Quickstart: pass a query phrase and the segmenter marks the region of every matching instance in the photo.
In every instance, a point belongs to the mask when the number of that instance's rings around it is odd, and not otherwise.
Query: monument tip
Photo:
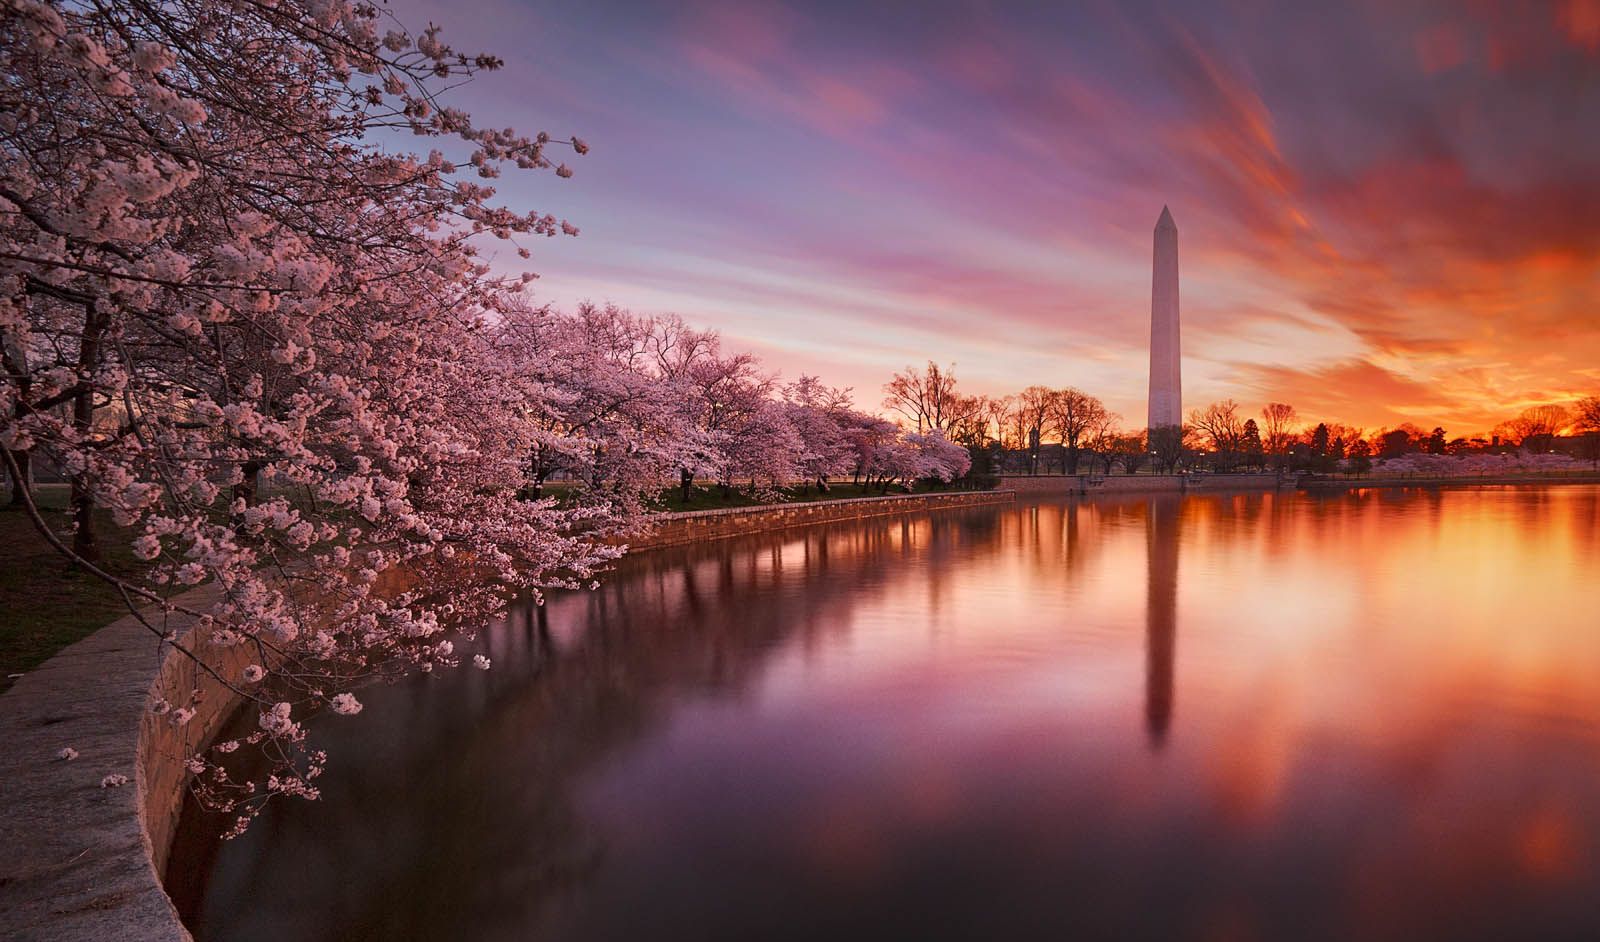
[[[1169,228],[1176,229],[1175,223],[1168,207],[1164,205],[1157,224],[1157,228]]]

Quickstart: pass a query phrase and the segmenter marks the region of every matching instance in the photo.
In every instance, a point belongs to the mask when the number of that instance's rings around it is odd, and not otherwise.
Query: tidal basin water
[[[1600,937],[1600,487],[1169,496],[1009,505],[799,530],[628,559],[596,593],[562,595],[482,633],[492,671],[466,669],[363,692],[365,713],[319,718],[314,730],[333,756],[320,803],[278,803],[239,841],[191,846],[174,887],[200,940],[1020,939],[1024,938],[1369,939]]]

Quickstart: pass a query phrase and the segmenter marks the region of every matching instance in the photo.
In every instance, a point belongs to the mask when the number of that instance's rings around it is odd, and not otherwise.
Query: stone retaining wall
[[[997,490],[874,497],[685,512],[659,515],[649,533],[630,541],[630,548],[635,551],[685,544],[825,522],[857,519],[929,510],[1012,502],[1016,496],[1010,490]]]

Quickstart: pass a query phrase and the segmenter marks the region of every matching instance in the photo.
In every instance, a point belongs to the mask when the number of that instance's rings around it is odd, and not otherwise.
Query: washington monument
[[[1151,319],[1150,363],[1148,409],[1148,430],[1154,430],[1182,425],[1181,386],[1181,355],[1179,313],[1178,232],[1170,210],[1164,206],[1154,231],[1154,253]]]

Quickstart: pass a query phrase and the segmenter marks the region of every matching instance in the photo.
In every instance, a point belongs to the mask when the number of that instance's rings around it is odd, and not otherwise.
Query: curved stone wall
[[[1016,495],[1009,490],[952,492],[916,495],[899,495],[685,512],[658,515],[649,533],[630,542],[637,551],[820,523],[949,508],[1012,502]]]
[[[151,629],[130,614],[68,648],[20,679],[0,700],[0,882],[0,922],[5,937],[19,942],[106,939],[130,942],[171,942],[190,939],[162,885],[160,877],[183,787],[182,750],[190,740],[205,740],[237,705],[194,680]],[[156,690],[202,690],[196,716],[182,728],[151,714],[149,704]],[[208,607],[215,590],[203,587],[179,598],[186,607]],[[158,612],[146,616],[153,623],[189,635],[188,618],[169,618],[164,624]],[[102,786],[106,776],[124,776],[124,785]],[[77,751],[71,761],[56,757],[64,747]]]

